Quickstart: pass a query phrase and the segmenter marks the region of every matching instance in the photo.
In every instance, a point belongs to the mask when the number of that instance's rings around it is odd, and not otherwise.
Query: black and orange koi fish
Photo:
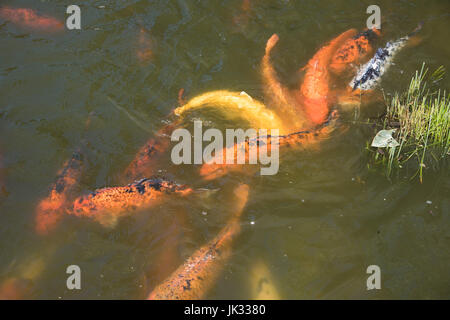
[[[262,147],[272,151],[272,143],[276,143],[280,147],[286,148],[291,147],[299,148],[304,147],[310,148],[317,145],[321,141],[327,138],[331,132],[335,129],[335,124],[338,118],[338,111],[334,111],[329,114],[329,119],[316,129],[300,131],[285,135],[275,136],[270,135],[247,140],[239,144],[234,144],[233,150],[229,153],[233,155],[233,164],[226,164],[227,148],[221,150],[208,162],[202,165],[200,169],[200,175],[206,180],[211,180],[216,179],[230,172],[236,172],[249,173],[253,171],[248,170],[248,165],[251,154],[257,155]],[[238,150],[245,152],[245,164],[237,164]]]
[[[168,181],[160,179],[150,179],[146,178],[126,186],[102,188],[74,200],[73,204],[67,209],[67,213],[76,216],[93,218],[105,226],[114,226],[119,218],[132,213],[132,212],[149,208],[161,202],[164,195],[177,194],[183,196],[190,194],[193,190],[185,185],[181,185]]]

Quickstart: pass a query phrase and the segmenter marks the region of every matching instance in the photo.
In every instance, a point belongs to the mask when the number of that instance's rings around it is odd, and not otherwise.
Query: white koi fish
[[[373,58],[365,64],[360,67],[356,75],[349,84],[353,91],[357,89],[364,90],[364,91],[373,89],[379,82],[382,76],[389,68],[395,56],[407,43],[411,37],[421,30],[423,23],[421,22],[416,29],[409,34],[395,41],[389,41],[384,48],[378,48]]]

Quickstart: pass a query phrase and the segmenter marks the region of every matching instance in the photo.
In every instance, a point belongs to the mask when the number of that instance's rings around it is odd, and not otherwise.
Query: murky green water
[[[34,212],[37,202],[46,196],[58,170],[85,136],[87,143],[87,166],[78,190],[81,194],[101,187],[118,185],[120,175],[150,134],[139,127],[106,98],[111,97],[148,127],[149,132],[158,130],[167,115],[176,106],[179,88],[185,88],[187,97],[218,89],[245,91],[255,98],[264,99],[259,68],[266,41],[276,31],[281,39],[272,57],[282,82],[294,84],[296,71],[327,41],[349,28],[364,29],[369,1],[252,1],[249,12],[242,11],[242,1],[81,1],[82,30],[51,34],[26,31],[10,23],[0,22],[0,142],[7,193],[0,198],[0,281],[15,276],[25,269],[34,270],[32,298],[56,299],[91,298],[144,298],[161,279],[160,269],[173,270],[178,265],[161,265],[158,259],[171,242],[178,241],[179,263],[216,234],[224,224],[229,214],[230,190],[236,181],[250,184],[250,197],[242,219],[243,231],[234,244],[234,253],[207,299],[250,298],[250,271],[255,261],[263,260],[270,270],[281,297],[286,299],[347,298],[450,298],[450,189],[448,165],[436,170],[426,169],[424,184],[407,178],[412,172],[402,172],[391,181],[386,180],[381,169],[368,169],[364,146],[374,133],[374,128],[360,123],[383,112],[381,102],[362,107],[358,121],[349,113],[342,118],[348,129],[323,142],[319,149],[292,151],[282,156],[279,173],[275,176],[251,177],[235,174],[210,183],[202,182],[197,173],[198,167],[171,165],[168,155],[161,165],[161,174],[179,182],[221,190],[209,199],[172,202],[122,220],[114,230],[107,230],[87,219],[65,218],[51,236],[42,238],[34,233]],[[406,88],[414,71],[425,61],[432,70],[439,65],[449,66],[450,45],[448,39],[450,3],[437,1],[379,1],[387,40],[403,36],[424,20],[423,41],[416,47],[403,50],[383,80],[382,87],[387,94]],[[67,1],[1,1],[10,6],[32,8],[64,20]],[[66,287],[66,266],[78,264],[82,271],[82,291],[69,291]],[[380,266],[382,274],[382,290],[366,291],[366,267],[374,264]],[[146,28],[152,54],[144,63],[138,57],[140,27]],[[97,115],[84,135],[85,121],[92,110]],[[442,83],[442,88],[450,88],[448,76]],[[173,234],[181,225],[182,235]],[[181,222],[180,211],[187,218]]]

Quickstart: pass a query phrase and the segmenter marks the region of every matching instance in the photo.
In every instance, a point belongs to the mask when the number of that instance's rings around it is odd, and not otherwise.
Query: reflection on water
[[[293,88],[298,82],[295,74],[325,42],[350,28],[362,29],[365,25],[367,1],[308,2],[304,1],[241,1],[202,2],[178,0],[174,1],[110,1],[101,9],[95,1],[85,1],[82,7],[82,30],[51,34],[21,29],[10,23],[0,23],[1,50],[0,55],[0,122],[1,176],[5,177],[5,190],[0,191],[0,280],[21,274],[35,279],[31,294],[33,298],[143,298],[185,259],[215,236],[228,220],[230,192],[239,181],[250,185],[249,199],[242,217],[242,231],[233,246],[233,254],[207,298],[249,298],[252,294],[252,270],[266,267],[281,298],[448,298],[450,294],[449,175],[448,164],[437,170],[426,170],[423,185],[409,178],[411,173],[401,172],[391,181],[385,178],[381,169],[367,168],[366,142],[373,136],[375,130],[364,121],[381,114],[384,106],[379,102],[363,105],[357,119],[353,110],[342,116],[340,128],[316,148],[282,153],[279,173],[274,176],[253,176],[234,174],[206,183],[199,178],[197,166],[172,166],[169,153],[160,162],[160,174],[181,183],[220,191],[196,200],[182,199],[162,204],[151,210],[123,219],[115,229],[106,229],[88,220],[66,217],[52,235],[44,239],[34,233],[34,212],[37,202],[46,195],[56,173],[85,137],[86,143],[86,165],[77,193],[86,193],[95,189],[119,184],[123,171],[152,132],[159,130],[170,111],[178,105],[178,92],[183,87],[187,99],[211,90],[244,91],[264,102],[260,65],[267,39],[276,32],[281,38],[271,57],[282,81]],[[442,64],[447,67],[450,45],[446,42],[449,23],[449,3],[437,1],[379,1],[383,19],[384,40],[395,39],[412,30],[420,20],[425,22],[420,45],[401,52],[381,84],[386,94],[405,89],[413,72],[425,61],[431,70]],[[6,5],[31,8],[63,20],[66,5],[63,1],[41,2],[8,0]],[[83,290],[74,292],[66,289],[66,266],[78,264],[83,272]],[[373,264],[379,265],[382,273],[382,290],[366,291],[366,267]],[[198,113],[191,117],[211,121],[211,126],[232,127],[236,125],[217,116]],[[92,110],[96,116],[85,133],[85,121]],[[108,96],[129,113],[115,108]],[[449,77],[440,84],[448,89]]]

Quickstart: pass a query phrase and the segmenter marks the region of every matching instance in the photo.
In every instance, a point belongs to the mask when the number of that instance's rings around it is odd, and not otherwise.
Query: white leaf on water
[[[374,147],[382,148],[387,147],[395,147],[399,146],[399,144],[392,136],[392,134],[397,130],[395,129],[391,129],[389,130],[382,130],[377,133],[372,142],[371,146]]]

